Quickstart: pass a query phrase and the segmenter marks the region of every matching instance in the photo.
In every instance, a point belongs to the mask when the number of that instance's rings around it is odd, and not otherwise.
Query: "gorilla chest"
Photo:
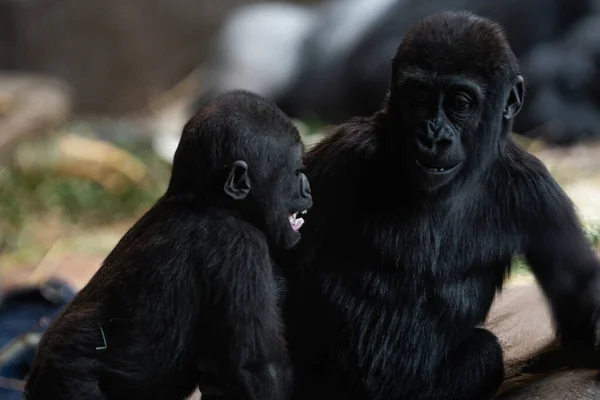
[[[370,225],[368,231],[367,238],[371,238],[371,248],[365,256],[371,259],[369,263],[374,263],[412,277],[439,280],[463,279],[469,275],[476,275],[478,270],[485,270],[489,273],[496,269],[505,267],[516,251],[517,245],[513,239],[515,235],[502,225],[500,220],[492,216],[478,215],[466,215],[462,218],[454,218],[434,214],[425,216],[402,216]],[[363,251],[357,246],[358,252]]]
[[[347,305],[356,304],[363,309],[369,308],[376,319],[388,312],[404,324],[399,330],[409,331],[429,324],[412,324],[415,315],[430,316],[425,320],[437,323],[461,324],[465,327],[472,327],[484,320],[491,305],[497,288],[501,286],[512,259],[516,247],[506,229],[490,218],[471,216],[458,221],[433,216],[427,218],[409,217],[399,221],[388,220],[388,225],[378,225],[379,229],[372,231],[371,247],[352,246],[351,257],[346,258],[346,269],[357,271],[354,275],[341,271],[336,279],[340,286],[354,289],[345,291],[345,296],[356,297],[351,301],[347,299],[341,302]],[[413,334],[429,334],[425,331]]]
[[[487,216],[471,216],[460,221],[445,219],[433,215],[427,218],[409,216],[402,219],[382,218],[369,218],[370,224],[363,225],[359,235],[349,230],[343,233],[345,245],[327,246],[312,262],[305,286],[295,292],[298,297],[296,313],[306,316],[306,326],[320,326],[319,330],[297,328],[303,332],[297,341],[311,345],[304,348],[307,352],[318,343],[323,354],[329,354],[330,362],[366,368],[374,374],[403,363],[407,356],[423,348],[440,351],[428,353],[433,357],[467,337],[475,326],[485,320],[497,288],[501,284],[515,248],[508,230]]]

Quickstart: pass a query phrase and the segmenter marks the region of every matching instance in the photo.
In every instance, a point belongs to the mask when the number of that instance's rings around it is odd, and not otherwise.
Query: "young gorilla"
[[[165,195],[128,231],[91,280],[43,336],[26,388],[26,400],[47,399],[182,399],[191,394],[201,378],[198,372],[201,366],[217,369],[223,376],[224,399],[285,399],[290,378],[278,304],[277,276],[270,256],[270,246],[289,249],[298,243],[303,220],[296,215],[312,206],[309,184],[302,170],[303,145],[298,132],[289,119],[271,103],[251,93],[236,90],[221,96],[204,107],[186,125],[174,159],[171,179]]]
[[[482,400],[491,398],[504,378],[502,352],[496,336],[481,327],[516,254],[524,254],[551,303],[562,343],[577,345],[591,352],[600,341],[600,264],[584,234],[570,201],[540,161],[517,146],[510,135],[512,122],[523,104],[523,79],[500,25],[466,12],[444,12],[426,17],[407,33],[394,58],[390,92],[383,109],[370,117],[358,118],[340,126],[306,155],[305,160],[315,202],[303,231],[303,239],[289,259],[303,268],[289,268],[289,290],[284,310],[291,356],[296,372],[294,399],[395,400]]]

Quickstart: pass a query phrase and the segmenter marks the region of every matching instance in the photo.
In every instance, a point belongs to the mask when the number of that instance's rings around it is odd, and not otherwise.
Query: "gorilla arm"
[[[540,162],[532,157],[529,163],[531,167],[525,185],[529,190],[523,191],[519,206],[522,220],[526,221],[525,232],[525,255],[527,260],[550,302],[556,322],[558,336],[564,345],[572,345],[589,349],[599,345],[600,289],[600,261],[586,237],[571,201]]]
[[[278,304],[278,289],[275,284],[273,265],[269,256],[269,250],[263,236],[249,226],[240,227],[230,220],[221,220],[213,227],[218,231],[210,264],[212,268],[206,277],[210,287],[219,291],[213,299],[217,305],[216,309],[220,310],[216,329],[222,342],[224,352],[219,354],[220,368],[228,376],[235,398],[242,400],[277,399],[284,395],[280,392],[289,390],[291,379],[288,369],[288,362]]]

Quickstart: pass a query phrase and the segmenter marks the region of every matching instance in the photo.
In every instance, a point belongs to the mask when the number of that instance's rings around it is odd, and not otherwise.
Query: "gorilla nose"
[[[306,198],[311,198],[311,191],[309,182],[307,178],[304,174],[302,174],[301,181],[301,195]]]
[[[422,135],[418,135],[415,140],[417,148],[420,152],[427,153],[433,153],[444,150],[452,144],[452,140],[442,137],[436,137],[436,135],[430,134],[426,134]]]
[[[435,145],[435,140],[433,139],[428,135],[420,135],[416,137],[416,143],[420,151],[421,150],[426,151],[432,151]]]

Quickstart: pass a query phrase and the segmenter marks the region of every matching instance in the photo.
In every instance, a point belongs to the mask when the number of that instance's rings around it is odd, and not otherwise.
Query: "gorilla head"
[[[399,146],[406,169],[413,175],[415,183],[426,189],[435,189],[445,185],[458,175],[470,173],[482,167],[495,156],[499,141],[511,130],[513,118],[519,113],[523,100],[524,88],[517,61],[505,38],[503,31],[498,25],[467,13],[440,13],[424,19],[408,32],[398,50],[392,64],[393,69],[388,108],[390,127],[386,140],[391,150]]]
[[[272,243],[285,248],[293,247],[300,239],[299,229],[303,222],[301,216],[312,204],[309,182],[302,172],[304,147],[297,129],[284,113],[271,102],[251,92],[236,89],[219,96],[201,110],[185,125],[179,146],[174,157],[172,175],[168,193],[173,194],[192,191],[202,201],[210,205],[225,205],[239,212],[241,216],[266,233]]]

